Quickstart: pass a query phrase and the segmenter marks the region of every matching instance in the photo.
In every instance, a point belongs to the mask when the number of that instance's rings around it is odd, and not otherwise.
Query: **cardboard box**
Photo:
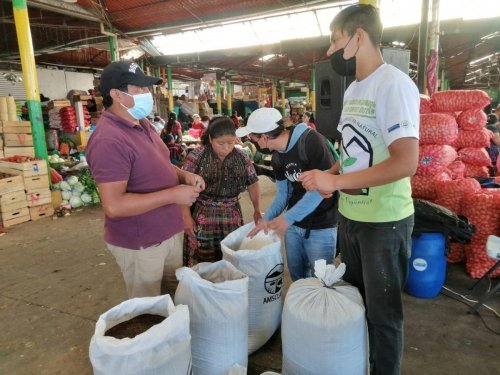
[[[33,138],[31,134],[29,133],[16,133],[10,134],[6,133],[5,135],[4,133],[4,143],[6,147],[27,146],[33,146]]]
[[[24,188],[27,194],[32,193],[39,193],[41,190],[49,192],[46,194],[50,200],[50,189],[49,179],[48,175],[38,175],[32,176],[24,177]],[[28,204],[30,201],[28,197]],[[43,204],[41,202],[37,204]],[[48,203],[47,201],[43,203]]]
[[[54,209],[50,203],[33,207],[29,208],[30,217],[32,221],[35,221],[44,218],[51,217],[54,213]]]
[[[43,174],[46,175],[48,174],[47,161],[43,159],[38,160],[20,163],[11,162],[4,160],[0,160],[0,172],[9,174],[14,175],[21,175],[25,177],[30,176],[34,176]]]
[[[47,187],[46,189],[42,189],[31,191],[27,193],[26,194],[26,198],[28,207],[33,207],[46,204],[52,203],[52,196],[51,192]]]
[[[5,194],[18,191],[24,191],[24,182],[22,176],[11,175],[7,175],[3,174],[0,173],[0,196],[3,196]]]
[[[26,207],[27,208],[22,208],[18,210],[11,211],[5,212],[0,213],[1,223],[1,225],[5,227],[9,227],[20,223],[25,222],[30,220],[30,213],[28,208]]]
[[[6,157],[18,155],[22,156],[26,156],[35,157],[35,151],[33,146],[29,147],[4,147],[4,156]]]

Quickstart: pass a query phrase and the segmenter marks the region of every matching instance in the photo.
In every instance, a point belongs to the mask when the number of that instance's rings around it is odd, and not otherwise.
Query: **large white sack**
[[[278,328],[281,320],[283,278],[284,264],[281,252],[281,240],[273,231],[266,235],[262,230],[252,239],[245,237],[255,226],[253,222],[241,227],[229,234],[220,244],[224,258],[249,277],[249,300],[248,353],[251,354],[265,344]]]
[[[179,282],[174,299],[177,304],[184,304],[188,306],[190,313],[190,330],[192,339],[193,375],[226,375],[230,368],[236,364],[246,367],[248,362],[248,277],[225,260],[213,263],[200,263],[191,268],[183,267],[176,270],[176,276]]]
[[[345,271],[345,265],[341,265],[336,271],[334,265],[327,265],[323,260],[323,269],[328,268],[335,277],[309,278],[296,281],[290,287],[286,296],[283,311],[281,332],[282,338],[283,362],[282,375],[359,375],[368,373],[368,340],[364,304],[361,296],[357,288],[343,281],[338,281]],[[329,280],[326,284],[333,287],[325,287],[324,280]]]
[[[96,324],[95,332],[90,343],[89,355],[95,375],[124,374],[156,375],[165,374],[189,374],[191,370],[191,338],[189,332],[189,312],[187,306],[175,306],[169,294],[164,296],[136,298],[125,301],[101,315]],[[149,314],[165,316],[165,320],[133,338],[118,339],[113,337],[104,335],[107,330],[121,323],[132,319],[143,314]]]

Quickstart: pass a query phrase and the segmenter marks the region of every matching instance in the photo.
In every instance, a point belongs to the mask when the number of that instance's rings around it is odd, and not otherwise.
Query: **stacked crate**
[[[11,162],[4,160],[0,160],[0,172],[16,175],[22,177],[25,192],[25,196],[29,210],[29,217],[34,221],[42,218],[51,216],[54,211],[51,201],[51,196],[48,173],[47,164],[45,160],[26,161],[21,163]]]
[[[3,153],[2,157],[7,157],[16,155],[27,156],[35,156],[35,152],[34,150],[31,123],[28,121],[2,121],[3,145]]]
[[[30,220],[30,216],[22,176],[0,173],[0,224],[4,227],[9,227],[13,225],[28,221]]]

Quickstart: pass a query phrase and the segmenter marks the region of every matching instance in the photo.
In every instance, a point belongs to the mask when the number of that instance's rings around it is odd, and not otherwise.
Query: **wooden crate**
[[[26,194],[25,194],[24,190],[19,190],[21,191],[16,191],[4,194],[0,194],[0,212],[4,212],[9,211],[16,210],[27,206]]]
[[[49,190],[50,187],[48,175],[38,175],[36,176],[32,176],[24,177],[24,188],[27,194],[28,193],[37,192],[41,190]]]
[[[23,177],[21,176],[11,175],[9,174],[5,175],[1,173],[0,174],[0,195],[17,191],[21,190],[24,191],[24,184]]]
[[[5,160],[0,160],[0,172],[1,172],[13,175],[21,175],[25,177],[31,176],[42,175],[47,175],[48,173],[47,163],[46,160],[41,159],[33,161],[21,163],[10,162]]]
[[[20,147],[33,146],[33,138],[31,134],[27,133],[16,133],[14,134],[4,134],[4,141],[5,147]]]
[[[0,213],[1,223],[3,227],[9,227],[13,225],[28,221],[30,220],[30,213],[28,208],[26,207],[27,208],[22,208],[17,210],[5,212]]]
[[[47,188],[45,189],[41,189],[29,192],[26,194],[26,198],[28,206],[29,207],[33,207],[41,205],[50,204],[51,204],[52,200],[52,198],[51,191]]]
[[[23,156],[27,156],[34,157],[35,155],[35,151],[33,146],[29,147],[4,147],[4,156],[6,157],[18,155]]]
[[[32,133],[31,123],[28,121],[3,121],[2,124],[2,132],[5,134],[30,133]]]
[[[50,203],[49,204],[39,205],[40,206],[30,207],[29,209],[31,221],[35,221],[43,218],[50,217],[54,214],[54,209]]]

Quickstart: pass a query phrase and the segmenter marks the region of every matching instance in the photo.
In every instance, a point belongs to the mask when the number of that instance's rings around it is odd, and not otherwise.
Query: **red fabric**
[[[431,95],[436,91],[437,87],[437,69],[438,57],[438,53],[436,50],[432,49],[429,52],[428,62],[427,67],[427,72],[426,76],[427,80],[427,88],[430,95]]]

